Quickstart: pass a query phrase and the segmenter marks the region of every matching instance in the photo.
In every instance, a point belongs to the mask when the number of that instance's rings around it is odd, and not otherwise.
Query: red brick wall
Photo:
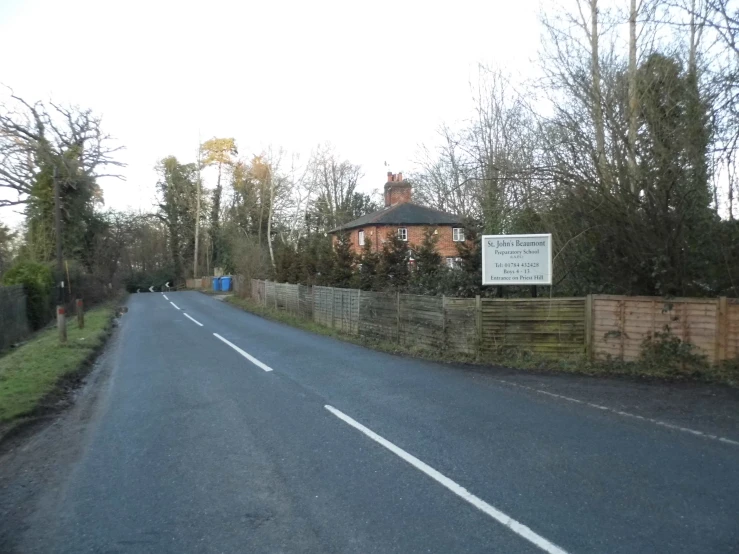
[[[431,226],[438,230],[438,236],[437,249],[442,257],[458,257],[457,243],[453,242],[453,231],[451,226],[441,226],[437,227]],[[378,252],[382,250],[382,239],[386,238],[388,234],[397,232],[397,230],[403,226],[370,226],[362,228],[365,232],[365,239],[369,238],[372,242],[372,250]],[[408,239],[409,247],[418,246],[422,243],[425,232],[428,226],[420,225],[406,225],[405,228],[408,229]],[[353,229],[350,233],[350,238],[353,245],[355,253],[360,254],[363,248],[359,246],[358,233],[360,229]]]
[[[402,203],[410,202],[412,198],[412,188],[409,186],[391,186],[386,192],[385,203],[386,207]]]

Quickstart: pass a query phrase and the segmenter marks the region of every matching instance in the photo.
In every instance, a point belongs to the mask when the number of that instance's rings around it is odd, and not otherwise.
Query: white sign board
[[[482,285],[552,285],[552,251],[551,234],[532,234],[530,235],[482,235]]]

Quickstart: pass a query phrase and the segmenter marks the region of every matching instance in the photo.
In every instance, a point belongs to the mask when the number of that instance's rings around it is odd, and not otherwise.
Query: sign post
[[[552,241],[551,234],[529,234],[525,235],[482,235],[482,285],[527,285],[531,286],[552,284]]]

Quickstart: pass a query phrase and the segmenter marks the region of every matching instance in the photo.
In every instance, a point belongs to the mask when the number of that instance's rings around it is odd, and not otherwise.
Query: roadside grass
[[[716,366],[694,367],[687,369],[677,360],[667,358],[650,363],[624,362],[613,360],[590,361],[584,355],[564,357],[557,359],[548,358],[528,351],[508,350],[482,356],[467,355],[459,353],[442,352],[347,334],[318,324],[295,315],[257,304],[250,299],[228,296],[225,301],[253,314],[319,334],[389,353],[411,356],[432,361],[471,364],[482,366],[492,365],[541,373],[557,373],[576,374],[597,377],[617,377],[635,380],[684,381],[697,381],[707,383],[717,383],[739,388],[739,362],[735,361]]]
[[[114,305],[110,303],[93,309],[86,313],[84,329],[79,329],[75,317],[68,321],[68,339],[66,345],[60,345],[58,341],[58,332],[55,327],[42,330],[24,344],[0,357],[0,425],[22,417],[30,415],[42,407],[44,400],[56,390],[62,380],[81,370],[92,358],[105,341],[115,312]]]

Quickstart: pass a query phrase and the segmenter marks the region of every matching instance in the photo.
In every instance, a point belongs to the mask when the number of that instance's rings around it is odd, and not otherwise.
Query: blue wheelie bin
[[[219,291],[220,289],[220,278],[218,277],[214,277],[212,281],[212,290],[215,291]]]
[[[232,277],[230,276],[223,276],[225,277],[221,277],[221,281],[220,290],[223,291],[229,291],[231,290],[232,282]]]

